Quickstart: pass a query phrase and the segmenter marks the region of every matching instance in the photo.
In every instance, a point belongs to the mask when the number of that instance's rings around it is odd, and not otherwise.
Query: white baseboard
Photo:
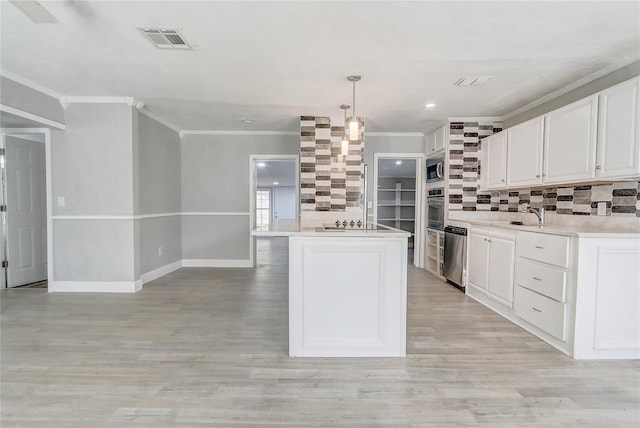
[[[171,263],[146,273],[142,274],[140,279],[143,285],[149,282],[159,278],[181,268],[183,265],[183,260],[178,260],[178,261]]]
[[[182,259],[182,267],[225,267],[248,268],[253,267],[251,260],[237,259]]]
[[[134,293],[140,291],[142,288],[142,280],[126,282],[99,282],[77,281],[52,281],[48,283],[48,292],[88,292],[111,293]]]
[[[230,268],[249,268],[253,266],[250,260],[236,259],[186,259],[177,261],[141,275],[140,280],[133,282],[101,282],[79,281],[49,281],[48,292],[91,292],[114,293],[134,293],[140,291],[144,284],[170,273],[182,267],[207,267]]]

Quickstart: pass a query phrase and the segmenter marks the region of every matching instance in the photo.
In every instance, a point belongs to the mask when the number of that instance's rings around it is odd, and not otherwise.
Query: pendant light
[[[348,153],[348,145],[349,141],[347,133],[348,122],[347,121],[347,110],[352,106],[345,104],[343,104],[339,106],[344,112],[344,129],[342,137],[341,146],[341,152],[342,156],[346,156]]]
[[[359,130],[359,123],[358,118],[356,114],[355,103],[355,88],[356,82],[361,81],[361,76],[357,75],[351,75],[346,78],[353,83],[353,104],[352,102],[353,109],[352,116],[349,122],[349,140],[356,141],[360,139]]]

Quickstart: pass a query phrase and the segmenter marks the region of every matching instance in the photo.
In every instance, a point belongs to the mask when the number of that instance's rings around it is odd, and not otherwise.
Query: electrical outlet
[[[607,202],[598,202],[597,205],[597,215],[600,216],[606,216],[607,214]]]
[[[58,196],[57,199],[57,203],[58,207],[64,207],[65,205],[65,197],[63,196]]]
[[[162,247],[158,247],[158,255],[161,256],[163,255],[163,247],[161,246]]]

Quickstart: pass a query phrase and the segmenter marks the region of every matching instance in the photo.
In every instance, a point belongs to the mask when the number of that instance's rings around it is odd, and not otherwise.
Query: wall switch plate
[[[65,205],[65,197],[63,196],[58,196],[57,199],[57,203],[58,207],[64,207]]]
[[[163,247],[158,247],[158,255],[161,256],[163,255]]]
[[[600,216],[606,216],[607,212],[607,203],[605,202],[598,202],[597,205],[597,215]]]

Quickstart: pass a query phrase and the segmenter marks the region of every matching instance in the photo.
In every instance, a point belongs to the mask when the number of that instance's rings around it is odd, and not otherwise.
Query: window
[[[270,224],[270,196],[271,190],[256,190],[256,227],[267,226]]]

